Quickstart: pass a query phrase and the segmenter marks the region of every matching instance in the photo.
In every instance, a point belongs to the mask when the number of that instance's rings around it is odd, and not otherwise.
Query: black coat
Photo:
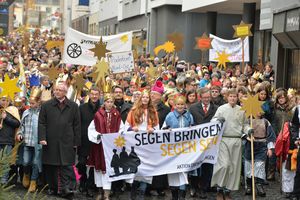
[[[81,130],[79,109],[76,103],[72,102],[65,98],[65,105],[62,111],[59,107],[59,103],[57,99],[52,99],[42,104],[41,109],[39,116],[38,131],[38,137],[39,141],[46,140],[48,145],[43,146],[42,159],[43,164],[59,166],[66,166],[73,165],[75,161],[75,157],[76,153],[74,146],[80,146],[80,130]]]
[[[123,124],[124,122],[125,124],[127,117],[127,116],[130,110],[131,110],[132,104],[125,102],[124,101],[124,100],[120,101],[115,101],[115,105],[121,116]]]
[[[20,121],[18,120],[9,113],[7,112],[6,111],[7,115],[5,119],[4,119],[2,124],[3,126],[0,130],[0,144],[3,145],[14,145],[15,141],[15,137],[16,129],[17,128],[20,126]]]
[[[159,128],[162,128],[162,126],[164,122],[166,117],[169,113],[170,111],[171,113],[171,109],[167,106],[161,102],[157,105],[156,110],[158,114],[159,120]]]
[[[164,122],[166,117],[169,113],[171,110],[170,108],[161,102],[160,101],[157,105],[156,110],[158,114],[159,120],[159,128],[162,128],[162,126]],[[167,175],[160,175],[158,176],[154,176],[152,182],[152,188],[155,189],[164,189],[168,187],[168,182]]]
[[[202,102],[199,102],[192,105],[191,106],[189,110],[192,115],[194,120],[194,124],[197,125],[206,123],[210,122],[212,118],[215,114],[217,110],[218,106],[214,105],[216,104],[210,103],[210,105],[207,114],[205,114],[205,113],[202,106]]]
[[[86,157],[89,155],[90,151],[91,143],[88,138],[88,128],[90,124],[94,118],[95,114],[98,110],[100,107],[100,100],[95,106],[90,102],[92,101],[90,101],[86,103],[81,105],[79,108],[80,112],[81,126],[81,146],[78,147],[78,156]]]

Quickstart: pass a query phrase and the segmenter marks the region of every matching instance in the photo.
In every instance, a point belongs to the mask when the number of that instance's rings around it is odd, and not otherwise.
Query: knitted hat
[[[164,92],[164,87],[162,82],[160,81],[156,81],[154,85],[151,89],[151,92],[156,92],[162,95]]]

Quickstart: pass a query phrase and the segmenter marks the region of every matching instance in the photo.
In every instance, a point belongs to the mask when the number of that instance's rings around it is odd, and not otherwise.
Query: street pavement
[[[282,199],[282,200],[286,199],[280,192],[280,184],[278,180],[274,182],[269,182],[269,185],[265,186],[266,191],[267,195],[266,197],[258,197],[255,199],[260,200],[277,200]],[[235,200],[251,200],[253,196],[245,196],[243,186],[241,186],[240,190],[235,192],[232,192],[232,198]],[[147,200],[167,200],[171,199],[171,196],[170,191],[166,191],[166,196],[164,197],[148,197],[144,198]],[[23,187],[19,184],[12,190],[21,197],[25,195],[26,194],[26,190],[22,188]],[[77,191],[74,196],[73,200],[91,200],[96,198],[88,198],[83,194]],[[42,193],[46,196],[45,200],[62,200],[64,199],[54,196],[52,196],[46,195],[46,192]],[[125,192],[120,196],[119,200],[129,200],[129,192]],[[216,198],[216,193],[210,192],[212,193],[208,193],[208,200],[212,200]],[[187,196],[186,200],[195,200],[200,198],[196,198],[198,197],[192,198],[188,193]],[[113,200],[116,198],[110,198]]]

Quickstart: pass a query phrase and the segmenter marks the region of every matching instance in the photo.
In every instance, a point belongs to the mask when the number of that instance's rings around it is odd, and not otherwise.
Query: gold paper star
[[[213,39],[208,37],[206,33],[202,33],[204,34],[200,37],[195,37],[196,43],[195,47],[193,48],[198,49],[199,49],[203,51],[206,50],[210,49],[212,48],[211,43]]]
[[[85,84],[85,80],[82,73],[78,73],[80,74],[76,74],[74,78],[75,80],[74,87],[76,88],[77,92],[81,91],[83,88],[87,88],[88,89]]]
[[[97,75],[97,77],[95,81],[96,85],[101,79],[102,81],[105,80],[105,75],[109,73],[109,66],[108,64],[104,59],[103,57],[100,62],[98,60],[95,66],[96,68],[95,72]]]
[[[55,81],[58,77],[59,75],[59,71],[56,67],[55,68],[53,64],[52,67],[50,67],[47,73],[48,77],[49,75],[49,80],[51,81]]]
[[[64,42],[64,41],[59,40],[55,41],[53,40],[49,40],[48,42],[47,40],[46,48],[48,51],[53,48],[55,47],[59,47],[60,51],[63,52]]]
[[[239,37],[243,39],[244,38],[248,36],[252,36],[252,34],[251,30],[252,24],[245,24],[242,20],[239,25],[233,25],[233,29],[235,30],[233,37],[235,38]]]
[[[2,90],[2,91],[0,95],[2,97],[11,97],[9,98],[14,99],[15,97],[15,93],[21,92],[22,90],[18,87],[17,86],[18,79],[19,78],[11,79],[10,78],[6,73],[4,78],[5,78],[4,82],[0,83],[0,87]]]
[[[147,71],[148,76],[152,78],[156,78],[158,75],[158,68],[154,67],[151,61],[149,64],[149,68],[148,66]]]
[[[95,56],[99,59],[97,60],[102,60],[100,59],[106,56],[104,55],[108,52],[110,52],[110,51],[106,49],[107,44],[102,41],[102,37],[100,37],[100,41],[97,43],[96,43],[94,48],[90,49],[89,50],[93,52],[94,52],[94,56]]]
[[[184,46],[183,41],[184,38],[183,34],[176,32],[173,33],[168,35],[167,37],[169,41],[173,42],[173,43],[175,46],[175,51],[178,52],[178,51],[182,50],[183,46]]]
[[[142,46],[141,39],[142,38],[136,36],[132,38],[132,46],[137,47]]]
[[[118,147],[122,147],[126,145],[126,141],[124,137],[120,136],[119,136],[114,140],[114,144]]]
[[[262,107],[263,101],[259,101],[258,98],[258,94],[257,94],[254,96],[248,94],[246,99],[242,99],[242,108],[240,109],[244,110],[247,117],[252,117],[256,118],[258,114],[263,113]]]
[[[128,40],[128,35],[127,34],[122,36],[121,36],[120,40],[124,43],[126,43]]]
[[[217,52],[218,56],[218,58],[214,59],[218,61],[217,67],[222,66],[223,66],[225,70],[226,68],[226,63],[231,61],[227,58],[232,54],[228,54],[224,51],[226,50],[222,51],[222,53]]]

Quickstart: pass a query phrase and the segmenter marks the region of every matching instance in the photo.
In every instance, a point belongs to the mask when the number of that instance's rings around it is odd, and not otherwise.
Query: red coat
[[[111,112],[110,110],[111,115],[111,119],[110,126],[108,126],[107,121],[107,114],[104,108],[102,106],[97,112],[95,115],[94,120],[96,131],[102,134],[115,133],[119,131],[121,120],[121,116],[117,109],[116,108],[112,108]],[[105,161],[103,148],[102,143],[101,141],[99,144],[92,143],[90,154],[87,163],[87,165],[94,166],[96,170],[106,171]]]
[[[289,150],[290,140],[289,122],[285,122],[283,128],[283,129],[279,134],[276,140],[275,147],[275,153],[277,157],[281,156],[282,154],[282,161],[285,161]]]

